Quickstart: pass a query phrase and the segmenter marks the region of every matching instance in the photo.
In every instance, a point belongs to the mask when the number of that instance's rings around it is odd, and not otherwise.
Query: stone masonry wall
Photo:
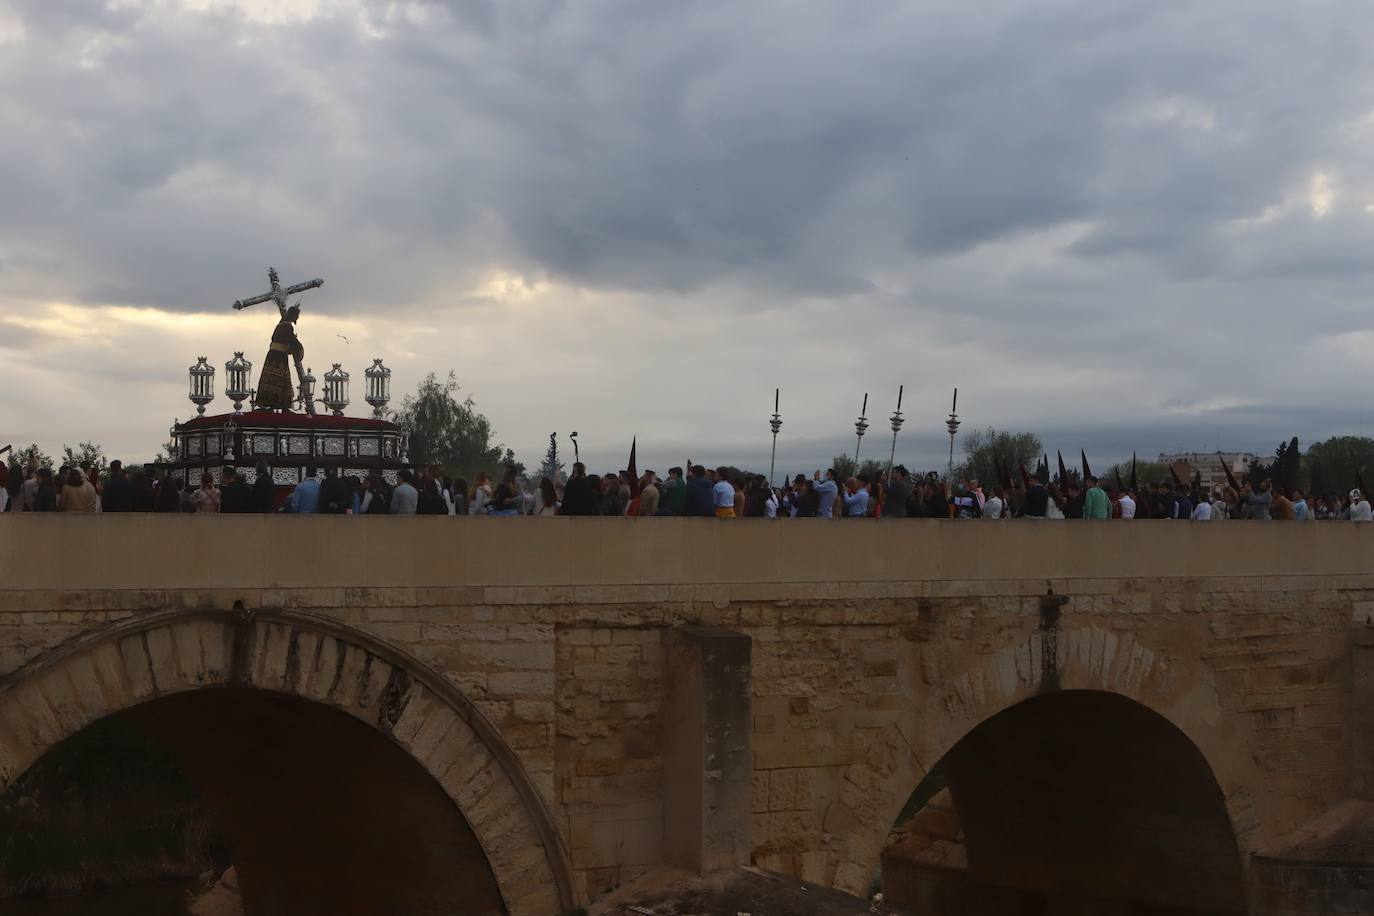
[[[662,858],[661,744],[666,632],[683,622],[737,629],[753,640],[753,858],[758,865],[855,890],[867,889],[886,831],[924,773],[977,722],[1040,689],[1050,669],[1066,688],[1115,689],[1166,716],[1199,743],[1222,786],[1243,853],[1286,833],[1345,794],[1348,630],[1372,617],[1374,576],[1363,575],[1364,531],[1273,531],[1280,526],[1220,525],[1199,535],[1196,526],[973,526],[954,523],[777,525],[569,520],[423,524],[438,537],[406,543],[396,529],[351,520],[329,560],[299,567],[266,553],[227,572],[207,558],[228,534],[197,523],[160,554],[137,542],[176,520],[130,522],[131,545],[83,568],[45,566],[39,559],[59,543],[67,557],[111,551],[99,525],[63,527],[46,518],[33,553],[14,548],[21,526],[1,517],[0,584],[0,678],[67,639],[143,612],[181,608],[280,607],[337,619],[391,642],[447,677],[475,702],[516,752],[555,816],[582,892],[591,898],[631,879]],[[330,520],[215,519],[241,538],[270,525],[319,533]],[[1041,600],[1050,587],[1067,598],[1051,644],[1039,629]],[[477,546],[510,562],[478,565],[458,558]],[[1214,576],[1255,563],[1266,574]],[[284,534],[275,546],[286,554],[298,543]]]

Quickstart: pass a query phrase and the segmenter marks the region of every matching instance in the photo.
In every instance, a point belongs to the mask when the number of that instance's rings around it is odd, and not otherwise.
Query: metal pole
[[[780,389],[775,388],[775,408],[770,422],[770,426],[772,431],[772,454],[770,460],[770,465],[769,484],[771,490],[774,485],[774,481],[777,437],[782,423],[779,412],[779,395]]]
[[[859,454],[862,438],[868,428],[868,424],[866,418],[866,409],[868,394],[865,392],[860,416],[856,422],[855,427],[857,436],[856,443],[856,449],[854,457],[854,473],[857,474],[859,466]]]
[[[899,396],[896,410],[890,419],[893,436],[891,451],[885,479],[890,485],[890,477],[895,459],[895,449],[898,433],[902,425],[903,421],[901,413],[901,405],[903,396],[904,386],[899,386]]]
[[[947,494],[952,492],[954,447],[955,439],[960,422],[957,415],[957,386],[954,390],[952,408],[947,423],[950,439],[949,459],[946,482],[946,488]]]

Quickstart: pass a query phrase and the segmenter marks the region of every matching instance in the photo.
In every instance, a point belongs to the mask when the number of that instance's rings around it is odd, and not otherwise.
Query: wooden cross
[[[269,267],[268,275],[271,288],[269,292],[246,299],[235,301],[232,306],[236,311],[264,302],[273,301],[278,305],[280,316],[285,319],[288,297],[323,285],[323,280],[318,278],[284,288],[280,285],[277,272],[274,267]],[[300,356],[295,356],[294,360],[297,374],[300,384],[300,393],[307,414],[313,416],[315,412],[313,399],[305,389],[304,382],[305,373]]]

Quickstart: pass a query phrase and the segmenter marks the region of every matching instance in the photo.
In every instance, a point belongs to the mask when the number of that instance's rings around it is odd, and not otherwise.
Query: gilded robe
[[[296,389],[292,382],[291,365],[293,359],[303,358],[303,347],[295,335],[293,321],[283,317],[273,332],[271,345],[263,364],[256,392],[255,403],[258,408],[288,410],[296,399]]]

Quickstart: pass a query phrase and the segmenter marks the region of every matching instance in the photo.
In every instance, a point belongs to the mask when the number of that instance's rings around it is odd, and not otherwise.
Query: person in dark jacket
[[[558,511],[560,515],[587,516],[599,514],[596,495],[593,491],[592,484],[586,473],[585,465],[578,461],[573,466],[573,472],[565,485],[563,502]]]
[[[375,471],[370,474],[366,483],[366,491],[361,501],[362,513],[376,515],[390,514],[391,489],[382,475]]]
[[[900,464],[892,468],[889,479],[885,487],[885,498],[882,503],[882,513],[884,518],[905,518],[907,514],[907,507],[911,494],[911,487],[906,483],[907,475],[906,468]]]
[[[320,514],[348,514],[352,507],[352,495],[346,482],[339,476],[337,467],[326,467],[324,479],[321,486],[319,509]]]
[[[131,496],[131,511],[138,512],[153,512],[155,508],[156,493],[153,487],[152,481],[146,472],[139,470],[130,477]]]
[[[34,499],[33,511],[46,512],[57,512],[57,490],[53,480],[53,473],[49,467],[40,467],[35,473],[35,477],[39,482]]]
[[[131,484],[123,469],[121,461],[115,460],[110,463],[108,479],[105,484],[102,492],[101,505],[102,512],[128,512],[133,511],[133,496]]]
[[[422,474],[420,481],[415,485],[417,489],[417,501],[416,514],[423,515],[448,515],[447,504],[442,495],[438,478],[433,468],[427,468]]]
[[[673,467],[668,470],[668,479],[660,485],[661,496],[660,507],[657,514],[667,516],[680,516],[685,513],[686,497],[686,484],[681,467]]]
[[[220,509],[220,513],[247,513],[252,494],[247,485],[237,474],[236,469],[232,466],[225,466],[222,470],[222,477]]]
[[[713,494],[713,486],[707,475],[705,467],[701,465],[692,465],[691,470],[691,476],[687,482],[685,509],[685,516],[706,517],[714,517]]]
[[[1046,487],[1037,480],[1032,480],[1031,484],[1026,493],[1022,509],[1022,518],[1044,519],[1048,511],[1049,499],[1049,493]]]
[[[259,462],[256,468],[256,475],[252,488],[248,511],[256,513],[269,513],[275,511],[275,490],[271,472],[265,462]]]
[[[1068,483],[1066,487],[1067,496],[1063,509],[1065,519],[1082,519],[1084,516],[1085,494],[1081,485],[1074,483]]]

